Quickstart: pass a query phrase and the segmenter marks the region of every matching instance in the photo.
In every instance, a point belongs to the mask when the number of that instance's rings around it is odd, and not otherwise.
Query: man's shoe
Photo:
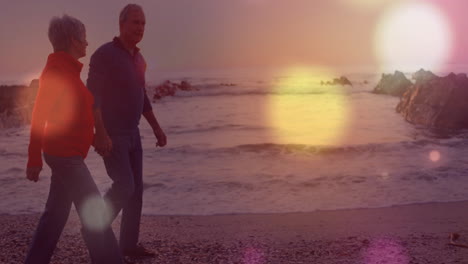
[[[129,257],[141,258],[144,257],[155,257],[156,255],[154,252],[147,249],[142,246],[143,245],[138,244],[134,249],[129,250],[125,250],[122,252],[124,256]]]

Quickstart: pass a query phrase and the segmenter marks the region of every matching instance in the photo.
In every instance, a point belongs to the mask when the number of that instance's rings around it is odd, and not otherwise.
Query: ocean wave
[[[233,124],[228,124],[224,125],[216,125],[203,127],[199,127],[190,129],[185,129],[180,126],[169,127],[169,130],[170,134],[176,134],[178,135],[183,134],[202,133],[226,130],[246,131],[263,130],[268,129],[265,127],[258,127],[241,125]]]
[[[233,97],[236,96],[255,96],[278,95],[316,95],[327,94],[330,92],[284,92],[264,91],[260,91],[255,91],[195,91],[187,92],[183,91],[175,94],[175,97],[208,97],[229,96]]]
[[[251,85],[247,87],[243,86],[236,86],[228,87],[221,85],[195,85],[196,91],[178,91],[175,95],[175,97],[195,97],[234,96],[254,96],[277,95],[317,95],[338,93],[343,94],[343,92],[348,94],[366,92],[360,89],[349,88],[345,90],[341,89],[336,89],[336,87],[312,87],[309,89],[273,89],[268,85],[260,85],[252,87]]]
[[[207,149],[201,149],[187,145],[169,149],[170,152],[178,152],[191,153],[195,154],[212,153],[238,154],[245,153],[270,154],[286,155],[290,154],[333,155],[344,154],[359,154],[378,153],[398,151],[413,150],[418,148],[433,147],[437,146],[450,148],[468,146],[468,140],[461,138],[452,138],[450,139],[424,139],[412,141],[405,141],[393,143],[375,143],[359,145],[331,146],[321,146],[301,144],[281,144],[273,143],[243,144],[230,147]]]
[[[468,141],[461,138],[452,138],[447,140],[433,139],[424,139],[412,141],[406,141],[394,143],[375,143],[359,145],[331,146],[317,146],[301,144],[276,144],[272,143],[239,145],[232,148],[233,149],[248,152],[260,152],[281,153],[285,154],[290,153],[328,154],[365,153],[376,152],[399,151],[429,146],[456,147],[464,146],[468,145]]]

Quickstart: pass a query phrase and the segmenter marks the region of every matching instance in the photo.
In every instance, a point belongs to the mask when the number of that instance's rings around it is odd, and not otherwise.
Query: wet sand
[[[308,213],[227,215],[203,216],[143,216],[140,239],[143,244],[157,253],[157,257],[152,259],[133,260],[137,263],[245,263],[251,264],[268,263],[396,263],[468,263],[468,248],[448,246],[449,234],[455,232],[461,235],[458,242],[468,244],[468,202],[453,202],[451,203],[435,203],[392,207],[388,208],[323,211]],[[0,215],[0,263],[22,263],[39,217],[35,215]],[[73,210],[51,263],[90,263],[88,254],[80,235],[80,224],[76,214]],[[115,221],[114,230],[118,236],[119,221]]]

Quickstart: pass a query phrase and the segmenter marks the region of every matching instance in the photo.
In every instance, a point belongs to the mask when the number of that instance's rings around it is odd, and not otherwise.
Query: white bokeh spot
[[[413,3],[404,2],[387,11],[381,18],[377,24],[375,35],[375,52],[381,66],[381,70],[385,72],[391,72],[395,70],[408,71],[416,71],[422,68],[433,71],[437,71],[441,69],[450,55],[453,39],[452,32],[448,20],[440,10],[434,6],[426,2],[411,2]]]

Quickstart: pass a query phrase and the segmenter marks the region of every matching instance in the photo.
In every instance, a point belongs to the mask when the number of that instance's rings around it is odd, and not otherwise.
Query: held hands
[[[26,175],[28,180],[36,182],[39,180],[39,176],[40,172],[42,169],[41,167],[29,167],[28,169],[27,167]]]
[[[156,147],[164,147],[167,143],[167,139],[165,134],[161,128],[159,127],[154,129],[153,130],[154,134],[157,140],[156,145]]]
[[[109,155],[112,149],[112,141],[108,135],[107,133],[96,133],[93,144],[96,152],[100,155],[104,157]]]

